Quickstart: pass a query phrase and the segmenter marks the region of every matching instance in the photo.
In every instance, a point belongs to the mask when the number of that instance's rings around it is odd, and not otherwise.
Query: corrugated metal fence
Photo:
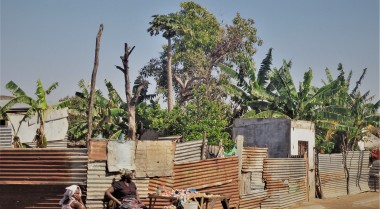
[[[239,196],[238,173],[238,159],[236,155],[232,157],[202,160],[197,162],[179,164],[175,164],[174,169],[174,188],[179,189],[195,188],[197,191],[204,192],[212,194],[227,195],[231,195],[230,203],[230,207],[237,207],[239,203]],[[222,208],[220,201],[213,207],[216,208]]]
[[[79,185],[84,192],[84,196],[86,196],[87,154],[87,149],[48,149],[50,148],[40,149],[36,148],[30,149],[13,149],[0,149],[0,183],[1,209],[17,209],[26,208],[55,209],[60,208],[58,203],[65,191],[65,187],[74,184]]]
[[[343,162],[343,156],[340,152],[339,154],[318,154],[318,165],[320,177],[321,186],[323,198],[327,198],[340,196],[347,195],[346,180]],[[369,164],[369,151],[355,151],[347,153],[347,166],[349,170],[350,181],[349,182],[349,188],[350,194],[355,194],[366,191],[369,191],[369,173],[370,169]]]
[[[261,208],[287,208],[292,205],[298,202],[306,200],[306,163],[305,159],[299,158],[268,158],[264,160],[264,164],[263,177],[265,181],[267,191],[269,198],[264,200],[262,204],[261,203]]]

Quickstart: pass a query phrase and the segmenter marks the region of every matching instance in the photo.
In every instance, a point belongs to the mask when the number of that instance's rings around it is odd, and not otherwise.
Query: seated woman
[[[64,193],[64,197],[60,200],[59,205],[63,206],[62,207],[62,209],[86,209],[86,207],[85,207],[81,197],[82,195],[82,193],[80,187],[76,185],[72,185],[68,187],[66,187],[66,192]]]
[[[128,170],[126,170],[122,172],[121,176],[121,180],[113,183],[111,187],[106,190],[105,195],[106,196],[111,200],[117,203],[118,206],[123,209],[147,209],[147,208],[140,200],[135,183],[132,180],[133,173]]]

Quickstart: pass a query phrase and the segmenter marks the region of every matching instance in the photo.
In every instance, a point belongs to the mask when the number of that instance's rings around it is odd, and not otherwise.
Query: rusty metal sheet
[[[305,159],[299,158],[268,158],[264,159],[264,163],[263,178],[265,179],[267,191],[269,198],[265,199],[261,204],[261,208],[286,208],[306,199],[306,164]]]
[[[263,201],[269,197],[266,190],[254,190],[250,192],[252,193],[241,195],[240,198],[239,209],[252,209],[256,208],[260,209],[261,208],[260,206]]]
[[[108,141],[103,139],[102,140],[96,139],[90,139],[89,144],[88,153],[88,157],[90,161],[97,160],[107,160],[107,156],[106,151]]]
[[[58,201],[61,199],[66,187],[73,184],[79,185],[82,189],[85,199],[87,194],[86,184],[87,166],[87,149],[80,149],[76,148],[70,149],[30,148],[32,149],[0,149],[0,186],[1,208],[18,209],[30,208],[43,209],[56,209]]]
[[[138,141],[137,143],[136,158],[135,156],[136,177],[151,177],[172,176],[173,173],[174,157],[175,142],[167,140],[151,140],[147,141]]]
[[[232,157],[222,158],[202,160],[197,162],[174,164],[174,183],[173,185],[174,189],[183,189],[194,188],[198,191],[213,194],[227,195],[231,195],[230,207],[237,207],[239,203],[239,196],[238,173],[238,159],[237,155]],[[214,208],[221,208],[221,204],[217,203]]]
[[[117,172],[123,169],[134,170],[136,169],[135,162],[135,151],[136,141],[109,141],[107,145],[107,163],[108,171],[111,172]]]
[[[49,185],[56,184],[82,184],[86,181],[87,163],[87,149],[52,149],[46,148],[42,149],[38,148],[22,149],[15,149],[10,148],[6,149],[0,149],[0,184],[32,184],[30,185],[45,184]]]

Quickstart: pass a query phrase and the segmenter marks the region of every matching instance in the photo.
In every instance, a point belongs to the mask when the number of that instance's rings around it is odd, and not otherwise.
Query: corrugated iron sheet
[[[38,208],[42,209],[59,208],[58,202],[65,191],[65,187],[74,184],[80,185],[83,191],[85,200],[86,196],[87,154],[87,149],[51,149],[47,148],[43,149],[32,148],[30,149],[0,149],[0,175],[1,207],[6,209],[31,208]]]
[[[268,149],[266,148],[250,147],[245,147],[243,148],[242,159],[242,174],[243,180],[242,178],[243,183],[242,185],[245,189],[241,190],[240,195],[248,194],[252,191],[250,190],[256,190],[258,189],[262,190],[264,189],[264,185],[262,177],[263,171],[264,159],[268,157]]]
[[[380,160],[375,160],[371,165],[369,169],[369,187],[371,191],[379,191],[380,189],[380,177],[379,179],[380,173]]]
[[[195,141],[191,141],[182,143],[178,143],[176,144],[175,157],[175,163],[190,162],[198,161],[201,160],[201,156],[202,140],[199,140]]]
[[[153,178],[150,178],[149,181],[149,186],[148,193],[156,193],[157,188],[158,186],[162,187],[163,186],[165,190],[171,190],[173,187],[173,177],[157,177]],[[157,199],[154,205],[151,206],[153,206],[152,209],[161,209],[165,206],[170,205],[170,201],[166,199]],[[149,206],[149,198],[142,198],[141,201],[147,206]]]
[[[261,208],[261,204],[265,199],[269,198],[268,193],[267,195],[267,190],[257,190],[253,191],[249,194],[240,195],[240,202],[239,209],[259,209]]]
[[[11,127],[1,126],[0,127],[0,148],[11,148],[12,146],[12,131]]]
[[[298,158],[268,158],[264,159],[264,163],[263,178],[265,179],[267,191],[269,198],[264,200],[261,205],[262,208],[286,208],[300,201],[304,201],[306,198],[306,189],[305,185],[306,177],[306,163],[304,159]]]
[[[238,168],[238,159],[237,155],[232,157],[202,160],[196,162],[176,164],[174,166],[174,189],[183,189],[194,188],[198,191],[213,194],[227,195],[231,195],[230,203],[230,207],[237,207],[239,202]],[[214,208],[222,208],[221,203],[217,203]]]
[[[340,152],[339,154],[318,154],[319,162],[319,170],[322,192],[324,198],[327,198],[340,196],[347,195],[346,185],[346,181],[343,162],[343,156]],[[350,181],[349,186],[350,194],[355,194],[361,192],[370,190],[368,186],[369,176],[369,152],[367,151],[362,152],[358,151],[353,152],[348,152],[347,157],[347,166],[349,167]]]
[[[110,173],[106,171],[106,161],[92,161],[88,163],[87,186],[87,198],[86,207],[89,209],[103,209],[103,200],[105,192],[112,184],[115,180],[116,181],[120,180],[120,176],[119,173]],[[133,179],[138,189],[139,195],[142,199],[148,196],[148,192],[149,178],[143,178],[141,179]]]

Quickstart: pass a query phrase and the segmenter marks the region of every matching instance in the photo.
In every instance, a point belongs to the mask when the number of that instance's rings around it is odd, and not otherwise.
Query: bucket
[[[185,209],[198,209],[198,202],[194,201],[190,202],[186,202],[182,203],[182,204],[184,208]]]

